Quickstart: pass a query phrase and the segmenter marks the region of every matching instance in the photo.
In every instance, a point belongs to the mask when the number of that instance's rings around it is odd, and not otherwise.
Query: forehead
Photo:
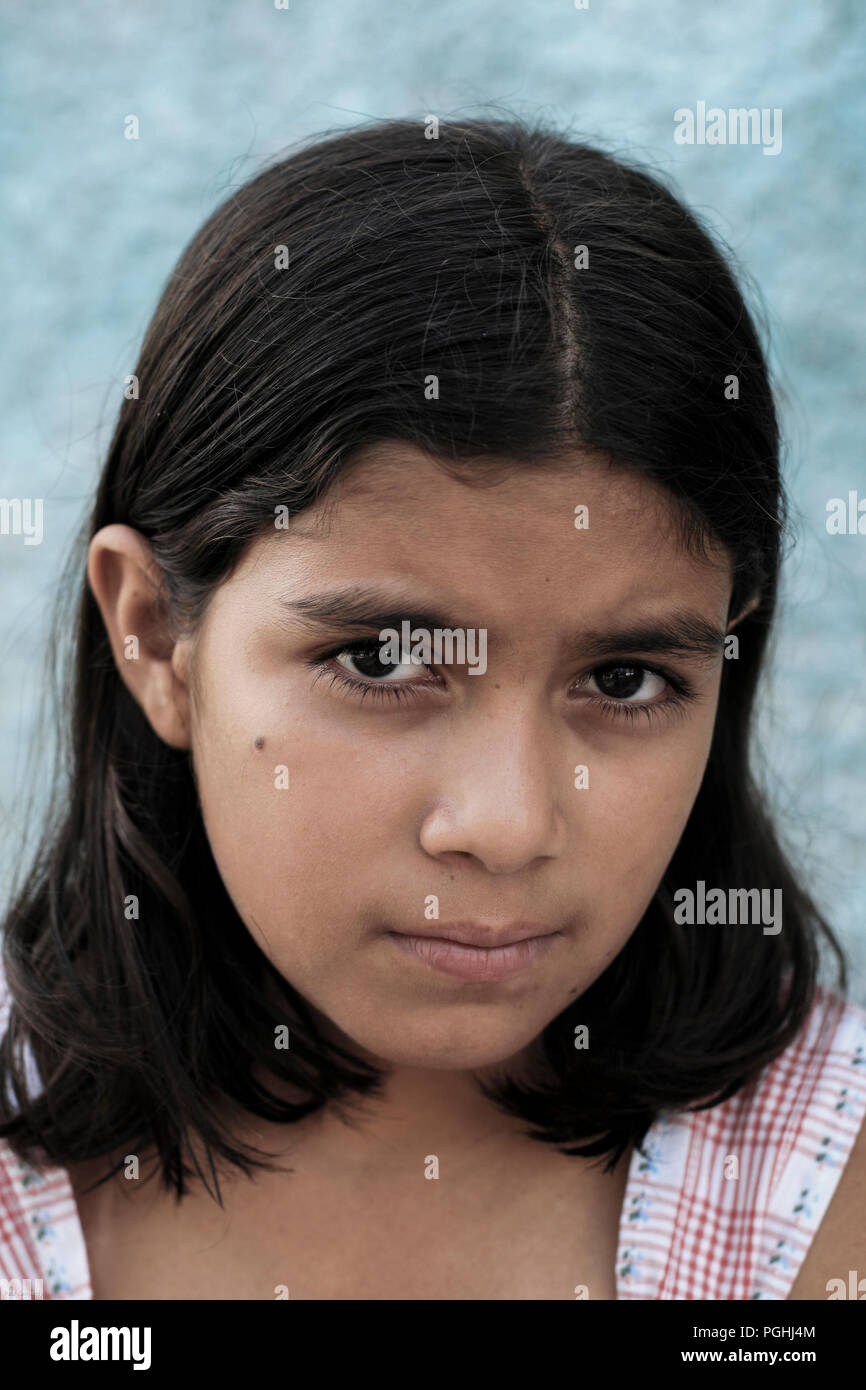
[[[724,607],[730,590],[731,560],[721,545],[710,543],[705,554],[691,554],[683,543],[677,505],[665,490],[633,470],[611,467],[599,457],[579,451],[566,460],[525,464],[509,459],[481,462],[470,483],[448,474],[433,457],[408,442],[390,441],[362,450],[316,505],[290,517],[289,526],[259,543],[258,558],[269,575],[332,582],[410,580],[428,592],[468,600],[488,612],[546,612],[578,603],[612,611],[639,598],[645,606],[677,594]]]

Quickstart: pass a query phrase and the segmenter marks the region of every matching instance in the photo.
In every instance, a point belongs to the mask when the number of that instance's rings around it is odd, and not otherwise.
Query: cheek
[[[218,708],[209,706],[207,722],[196,731],[196,776],[204,822],[217,866],[237,910],[263,948],[262,934],[282,950],[291,949],[296,966],[322,959],[345,943],[345,931],[367,899],[381,890],[383,860],[399,852],[397,831],[412,820],[405,803],[412,790],[403,759],[392,742],[368,732],[362,742],[352,725],[317,714],[302,690],[287,698],[284,686],[278,699],[258,691],[240,691]]]
[[[714,709],[670,739],[635,738],[633,749],[600,764],[595,790],[586,793],[594,798],[589,809],[594,870],[605,900],[621,905],[639,903],[641,913],[655,890],[679,842],[701,784],[712,739]]]

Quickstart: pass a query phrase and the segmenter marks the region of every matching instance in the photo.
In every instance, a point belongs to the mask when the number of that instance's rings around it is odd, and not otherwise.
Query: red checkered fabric
[[[822,989],[816,996],[808,1021],[792,1044],[752,1082],[727,1101],[707,1111],[660,1116],[647,1135],[644,1155],[633,1154],[621,1218],[617,1270],[619,1299],[785,1300],[834,1192],[866,1113],[866,1010]],[[837,1272],[847,1282],[848,1270]]]

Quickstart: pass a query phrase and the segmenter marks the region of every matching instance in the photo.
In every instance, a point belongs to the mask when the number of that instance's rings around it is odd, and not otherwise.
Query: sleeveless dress
[[[633,1151],[619,1226],[616,1280],[618,1300],[782,1300],[787,1297],[834,1192],[866,1113],[866,1010],[825,990],[818,990],[805,1026],[784,1052],[735,1096],[708,1111],[661,1113],[646,1135],[642,1153]],[[0,1299],[93,1299],[86,1248],[69,1177],[61,1167],[38,1169],[17,1159],[6,1141],[0,1139]],[[9,1000],[0,998],[0,1036],[4,1032]]]

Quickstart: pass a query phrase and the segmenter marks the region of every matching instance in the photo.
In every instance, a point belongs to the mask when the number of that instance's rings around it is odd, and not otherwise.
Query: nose
[[[437,786],[435,799],[421,825],[420,842],[427,855],[440,860],[459,855],[473,857],[493,874],[511,874],[562,855],[567,841],[567,819],[563,803],[572,784],[569,770],[577,759],[556,735],[553,717],[535,709],[515,713],[513,706],[493,717],[488,709],[480,718],[474,718],[437,758]]]

